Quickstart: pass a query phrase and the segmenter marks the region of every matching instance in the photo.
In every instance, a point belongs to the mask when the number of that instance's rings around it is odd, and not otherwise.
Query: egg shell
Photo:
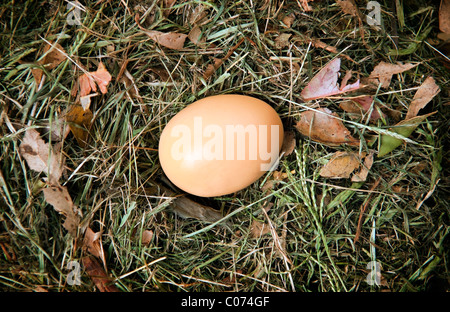
[[[257,180],[272,167],[278,158],[284,135],[284,129],[280,118],[274,109],[263,101],[253,97],[234,94],[212,96],[201,99],[185,107],[168,122],[161,135],[159,143],[159,157],[162,169],[171,182],[185,192],[198,196],[205,197],[220,196],[233,193],[246,188]]]

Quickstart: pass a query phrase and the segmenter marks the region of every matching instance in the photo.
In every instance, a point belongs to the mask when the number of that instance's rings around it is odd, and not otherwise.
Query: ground
[[[381,26],[367,24],[366,1],[355,1],[360,14],[353,14],[334,1],[311,1],[309,11],[302,1],[83,1],[78,12],[65,1],[8,1],[0,5],[0,152],[0,288],[4,291],[299,291],[449,291],[449,206],[448,187],[449,72],[448,45],[439,37],[439,1],[380,1]],[[211,94],[241,93],[263,99],[277,111],[287,131],[294,135],[295,149],[281,160],[279,167],[239,193],[215,198],[186,197],[214,217],[203,218],[193,213],[184,219],[175,204],[179,192],[170,188],[159,165],[157,149],[160,133],[170,118],[191,102]],[[375,90],[377,101],[391,113],[373,123],[352,119],[339,105],[348,94],[305,102],[299,94],[319,70],[336,57],[342,58],[341,71],[350,70],[363,81],[379,62],[418,64],[413,69],[394,75],[388,88]],[[419,114],[436,113],[421,122],[405,142],[388,154],[375,158],[365,183],[320,177],[319,171],[335,151],[377,151],[382,129],[388,129],[404,116],[417,89],[428,76],[432,76],[441,90]],[[43,190],[52,182],[43,174],[31,169],[19,150],[26,130],[33,126],[49,145],[59,149],[64,169],[58,183],[67,190],[79,217],[74,233],[68,230],[67,217],[46,200]],[[325,106],[340,116],[353,136],[370,142],[358,147],[344,145],[328,146],[302,135],[295,127],[307,106]],[[88,111],[68,119],[69,109],[80,102],[78,79],[83,73],[97,71],[101,62],[112,77],[105,90],[92,97]],[[67,56],[53,68],[46,68],[41,81],[32,70],[41,67],[43,52],[48,43],[58,42]],[[169,48],[150,31],[188,35],[181,48]],[[63,136],[56,122],[70,123],[72,131]],[[81,23],[73,18],[79,13]]]

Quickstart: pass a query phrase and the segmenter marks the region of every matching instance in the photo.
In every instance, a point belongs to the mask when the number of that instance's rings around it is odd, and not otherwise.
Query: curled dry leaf
[[[354,146],[359,146],[360,141],[352,137],[349,131],[337,117],[337,114],[326,108],[319,108],[315,111],[309,110],[301,113],[299,122],[297,123],[296,128],[299,132],[317,142],[332,146],[337,146],[341,144],[348,144]]]
[[[416,92],[410,105],[407,113],[405,119],[409,119],[413,117],[417,116],[418,112],[428,104],[433,98],[435,96],[441,91],[438,85],[436,85],[435,80],[431,77],[427,77],[425,80]]]
[[[63,171],[63,167],[61,163],[60,153],[51,148],[49,144],[44,142],[39,133],[34,129],[28,129],[25,134],[19,148],[20,155],[26,160],[29,168],[37,172],[44,172],[47,176],[49,182],[53,184],[58,183]]]
[[[341,86],[337,83],[339,74],[341,61],[339,57],[330,62],[324,67],[316,74],[302,91],[301,95],[304,100],[309,100],[327,97],[340,94],[360,88],[359,80],[352,84],[348,85],[346,83],[349,78],[347,74]]]
[[[364,158],[364,162],[359,171],[355,172],[351,179],[352,182],[361,182],[366,181],[369,172],[373,164],[373,158],[374,152],[375,151],[371,150],[368,155]]]
[[[399,63],[395,64],[387,63],[382,61],[377,65],[376,65],[371,73],[368,78],[368,83],[378,86],[380,83],[382,88],[387,88],[389,85],[394,74],[399,74],[410,69],[414,68],[417,64],[415,65],[410,63],[404,64]]]
[[[287,156],[291,154],[294,150],[296,146],[296,142],[295,135],[293,131],[285,131],[284,133],[284,137],[282,145],[280,152],[280,154],[283,154],[283,156]]]

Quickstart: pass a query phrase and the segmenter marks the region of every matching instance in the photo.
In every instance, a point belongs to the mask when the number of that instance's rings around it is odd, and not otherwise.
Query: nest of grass
[[[65,159],[62,182],[82,216],[79,230],[92,229],[104,256],[100,267],[117,291],[405,291],[449,290],[449,262],[448,131],[449,127],[448,62],[439,52],[437,5],[421,1],[403,1],[401,7],[391,7],[390,1],[380,1],[384,23],[377,30],[347,14],[333,1],[317,1],[309,4],[314,10],[306,12],[296,1],[262,1],[218,2],[172,1],[84,2],[81,25],[68,25],[67,1],[5,3],[0,6],[0,113],[0,288],[5,291],[85,291],[102,290],[86,266],[81,266],[81,280],[72,286],[68,281],[69,262],[81,263],[89,251],[80,247],[82,239],[72,237],[63,226],[63,218],[42,197],[43,175],[30,170],[19,153],[19,146],[26,128],[34,125],[46,141],[51,139],[49,127],[75,100],[71,93],[78,74],[76,63],[93,72],[102,61],[113,78],[106,93],[93,98],[90,107],[93,114],[87,144],[81,146],[72,133],[62,141],[61,152]],[[271,104],[281,116],[286,129],[294,132],[296,145],[293,152],[282,160],[277,170],[280,176],[270,188],[264,188],[262,181],[274,181],[273,172],[239,193],[217,198],[187,198],[222,214],[224,219],[181,218],[173,206],[175,193],[169,194],[161,187],[166,186],[157,153],[159,135],[170,118],[194,100],[211,94],[239,93],[257,97]],[[300,93],[314,74],[338,54],[344,56],[342,66],[367,77],[377,62],[419,62],[420,66],[399,75],[378,99],[402,115],[423,78],[432,75],[442,90],[423,112],[437,112],[420,125],[410,138],[418,144],[404,144],[383,158],[376,158],[366,182],[353,183],[347,179],[332,180],[320,177],[319,171],[326,158],[335,150],[300,135],[294,127],[302,110]],[[47,41],[58,41],[71,58],[46,73],[46,80],[38,87],[31,71]],[[144,29],[189,34],[195,26],[200,29],[200,35],[186,41],[181,50],[167,49],[150,38],[137,24],[136,19]],[[125,63],[139,93],[139,97],[117,79]],[[405,55],[388,54],[390,49],[406,50],[412,43],[414,49]],[[367,280],[374,273],[370,263],[379,265],[377,283]],[[325,104],[339,112],[339,101],[325,98]],[[355,124],[348,127],[356,137],[362,130]],[[311,45],[311,38],[320,39],[327,47]],[[417,39],[429,27],[426,38]]]

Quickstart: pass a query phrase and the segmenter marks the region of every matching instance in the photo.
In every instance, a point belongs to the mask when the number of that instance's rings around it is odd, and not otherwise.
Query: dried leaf
[[[307,12],[313,11],[311,10],[313,9],[309,6],[308,2],[314,1],[312,0],[300,0],[300,3],[303,9]]]
[[[89,135],[89,130],[91,126],[93,115],[89,108],[86,110],[80,105],[74,105],[70,106],[67,111],[65,117],[71,131],[80,146],[83,147],[85,146]]]
[[[29,168],[37,172],[45,172],[50,183],[54,184],[58,183],[63,171],[63,167],[60,160],[60,156],[49,144],[44,142],[39,133],[34,129],[28,129],[25,134],[19,148],[20,155],[26,160]]]
[[[82,258],[82,263],[84,267],[86,272],[90,277],[99,291],[102,292],[119,292],[116,286],[112,285],[112,280],[106,273],[98,261],[93,257],[87,256]]]
[[[43,66],[48,70],[51,70],[55,68],[62,62],[67,58],[65,51],[62,46],[58,43],[45,44],[46,45],[43,51],[44,56],[41,60],[36,63]],[[32,73],[35,79],[37,85],[39,85],[42,79],[43,74],[43,70],[39,68],[32,69]]]
[[[96,257],[101,260],[102,260],[104,266],[106,269],[106,261],[104,252],[103,247],[101,241],[101,232],[94,232],[92,229],[88,227],[85,232],[83,242],[83,244],[87,249],[90,254]]]
[[[145,34],[153,40],[159,44],[163,46],[171,49],[178,50],[182,49],[184,47],[184,43],[188,35],[174,32],[170,32],[166,33],[160,31],[150,30],[145,30]]]
[[[296,18],[294,13],[290,13],[290,14],[283,16],[282,21],[285,26],[285,28],[291,28],[292,24],[294,23],[295,19]]]
[[[341,61],[339,57],[330,62],[317,73],[311,80],[306,87],[302,90],[301,95],[304,100],[310,100],[320,98],[328,97],[334,95],[342,94],[342,93],[355,90],[360,87],[359,80],[352,84],[339,86],[338,82],[337,84]]]
[[[174,200],[172,205],[174,210],[177,214],[183,218],[192,218],[203,221],[212,223],[217,221],[223,218],[223,215],[218,211],[208,206],[203,205],[192,200],[186,197],[179,197]]]
[[[441,0],[439,11],[439,28],[441,32],[446,34],[450,34],[450,0]]]
[[[406,138],[410,136],[415,129],[416,129],[418,125],[428,117],[434,114],[435,112],[428,114],[411,118],[411,119],[404,120],[398,123],[393,127],[388,130],[399,134]],[[384,134],[381,138],[380,148],[378,153],[378,157],[381,157],[389,153],[403,143],[403,140]]]
[[[280,154],[282,154],[285,156],[287,156],[291,154],[294,150],[296,146],[296,142],[295,135],[293,131],[285,131],[284,133],[284,137],[282,146],[280,152]]]
[[[425,80],[416,92],[410,105],[407,113],[405,119],[409,119],[413,117],[417,116],[418,112],[428,104],[432,99],[435,96],[441,91],[438,85],[436,85],[435,80],[431,77],[427,77]]]
[[[151,242],[154,235],[153,231],[151,230],[144,230],[142,234],[142,238],[141,242],[144,246],[148,246]]]
[[[336,152],[333,156],[327,163],[326,165],[322,167],[319,174],[323,177],[330,178],[350,178],[350,175],[359,167],[361,163],[361,159],[358,153],[352,152]]]
[[[370,151],[369,155],[367,155],[364,159],[364,163],[361,167],[359,171],[354,174],[351,179],[352,182],[361,182],[366,181],[369,172],[373,164],[373,159],[374,151]]]
[[[341,102],[339,106],[345,111],[352,115],[349,116],[358,118],[363,117],[363,115],[369,111],[372,105],[373,100],[373,96],[362,96],[364,97],[359,97],[349,100]],[[378,105],[375,103],[371,114],[369,118],[371,121],[375,121],[381,118],[382,115],[384,119],[384,115],[381,111],[381,116],[378,109]]]
[[[275,40],[275,46],[277,49],[281,49],[289,46],[290,44],[289,39],[292,35],[293,34],[285,33],[281,33],[280,36],[279,34]]]
[[[346,0],[336,0],[336,2],[340,7],[343,12],[343,13],[351,15],[351,16],[356,17],[357,15],[357,9],[355,6],[355,4],[350,1]]]
[[[253,238],[259,238],[265,235],[270,233],[270,227],[266,224],[262,222],[255,219],[255,220],[252,221],[250,231],[250,236]]]
[[[102,62],[100,62],[96,71],[94,72],[85,73],[78,78],[79,93],[80,97],[83,97],[90,94],[92,90],[96,93],[97,89],[96,83],[98,85],[100,90],[103,94],[107,93],[107,86],[112,78]]]
[[[125,69],[123,74],[120,79],[120,80],[124,85],[127,90],[127,92],[132,99],[136,99],[141,103],[143,103],[143,100],[139,93],[139,90],[136,85],[134,81],[134,79],[130,72],[126,69]]]
[[[51,185],[43,190],[45,200],[52,205],[55,210],[60,213],[66,217],[65,221],[63,224],[64,228],[74,237],[76,237],[78,228],[80,221],[79,213],[77,209],[74,205],[66,187],[58,184],[56,185]]]
[[[297,130],[302,134],[309,137],[313,140],[331,146],[337,146],[341,144],[347,144],[355,146],[359,146],[360,142],[351,136],[350,132],[343,124],[340,120],[332,116],[337,116],[337,114],[332,112],[326,108],[319,108],[315,111],[309,110],[301,113],[299,121],[296,126]]]
[[[404,64],[399,63],[397,64],[392,64],[382,61],[377,65],[376,65],[371,73],[368,78],[369,83],[373,84],[377,86],[380,84],[382,88],[387,88],[389,85],[394,74],[398,74],[413,68],[418,64],[415,65],[410,63]]]

